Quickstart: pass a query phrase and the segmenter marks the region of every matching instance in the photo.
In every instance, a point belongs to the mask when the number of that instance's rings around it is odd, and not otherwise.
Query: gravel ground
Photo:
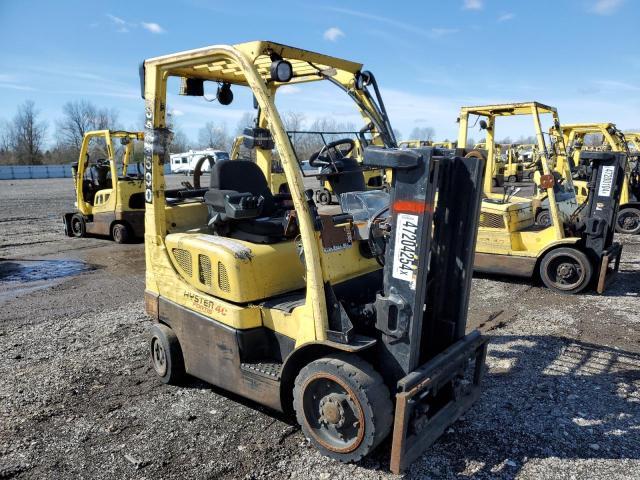
[[[195,380],[180,388],[162,385],[154,376],[147,359],[146,333],[149,323],[143,311],[144,267],[143,244],[120,246],[103,239],[66,239],[62,233],[61,214],[73,207],[71,179],[0,181],[0,417],[0,478],[397,478],[388,472],[388,443],[359,465],[343,465],[324,458],[308,445],[293,420]],[[405,478],[640,478],[640,238],[622,237],[624,248],[620,274],[605,295],[560,296],[518,280],[489,277],[474,278],[468,327],[481,327],[491,338],[488,359],[489,369],[480,401],[411,467]],[[177,184],[184,178],[174,177],[170,181]]]

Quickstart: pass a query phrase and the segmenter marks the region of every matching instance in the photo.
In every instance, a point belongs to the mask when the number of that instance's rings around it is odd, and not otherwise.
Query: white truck
[[[182,173],[186,175],[192,174],[198,161],[204,156],[212,156],[215,162],[221,160],[229,160],[229,156],[228,152],[212,149],[205,149],[203,150],[189,150],[188,152],[172,154],[170,156],[170,165],[171,173]],[[209,172],[211,167],[210,162],[205,162],[202,167],[202,172]]]

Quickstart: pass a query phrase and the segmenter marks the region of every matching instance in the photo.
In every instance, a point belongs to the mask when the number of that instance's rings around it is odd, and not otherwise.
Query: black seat
[[[365,178],[360,165],[355,159],[344,157],[337,162],[339,165],[339,173],[331,173],[327,175],[327,179],[335,195],[339,196],[343,193],[362,191],[366,190]]]
[[[244,160],[223,160],[215,163],[211,169],[210,188],[204,195],[205,201],[209,208],[210,218],[210,224],[218,234],[249,241],[256,243],[276,243],[284,237],[284,214],[280,210],[263,173],[255,162]],[[237,219],[229,218],[225,213],[225,203],[229,195],[246,193],[261,198],[261,206],[257,217]]]

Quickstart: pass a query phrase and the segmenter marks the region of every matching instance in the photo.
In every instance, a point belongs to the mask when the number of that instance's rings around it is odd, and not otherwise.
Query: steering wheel
[[[202,168],[204,164],[205,160],[209,160],[210,166],[211,168],[215,162],[214,156],[209,155],[205,155],[198,160],[194,168],[193,179],[193,189],[200,189],[201,187],[200,183],[200,179],[202,175]]]
[[[335,172],[339,172],[339,166],[337,162],[351,153],[355,147],[355,140],[348,138],[347,138],[337,140],[326,145],[320,150],[312,154],[309,159],[309,165],[313,167],[326,167],[331,166]],[[343,146],[347,148],[339,148]]]

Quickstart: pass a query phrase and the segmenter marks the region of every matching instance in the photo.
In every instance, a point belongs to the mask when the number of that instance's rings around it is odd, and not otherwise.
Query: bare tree
[[[415,127],[411,132],[409,139],[413,140],[432,141],[435,136],[435,130],[431,127]]]
[[[243,134],[245,128],[249,128],[255,126],[255,115],[251,112],[245,112],[237,123],[235,135],[238,136]]]
[[[34,101],[28,100],[18,107],[18,110],[12,122],[10,130],[10,144],[13,151],[19,162],[30,164],[40,164],[42,161],[43,149],[45,141],[47,128],[46,123],[38,121],[39,112],[35,108]]]
[[[72,147],[75,151],[79,151],[81,146],[84,135],[89,131],[93,130],[112,129],[117,129],[118,117],[118,112],[113,109],[99,109],[90,102],[84,100],[67,102],[63,106],[63,118],[57,122],[57,130],[58,144],[62,146]]]
[[[306,120],[304,113],[300,112],[291,111],[287,111],[282,114],[282,120],[286,131],[300,131],[304,129],[305,120]]]
[[[191,148],[190,142],[183,130],[178,127],[173,131],[173,136],[170,148],[170,153],[179,153],[187,151]]]
[[[468,137],[466,143],[466,148],[471,149],[476,145],[476,141],[471,137]]]
[[[206,125],[199,130],[199,146],[203,148],[210,148],[228,150],[230,146],[231,141],[226,128],[226,124],[217,124],[211,121],[204,124]]]

